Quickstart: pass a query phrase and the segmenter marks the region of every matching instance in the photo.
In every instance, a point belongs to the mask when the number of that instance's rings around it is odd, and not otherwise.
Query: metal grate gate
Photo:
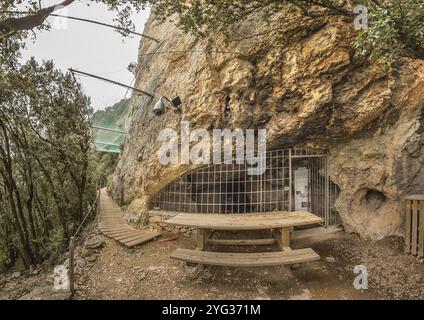
[[[266,158],[266,170],[263,175],[251,176],[247,173],[247,165],[234,162],[230,164],[211,165],[192,172],[187,173],[163,189],[153,200],[152,206],[161,210],[191,213],[220,213],[224,214],[237,213],[252,213],[295,210],[294,178],[293,173],[297,168],[304,168],[308,174],[307,183],[307,189],[308,199],[306,205],[302,210],[313,212],[324,219],[326,226],[340,223],[338,215],[334,207],[334,203],[338,194],[338,188],[329,178],[329,160],[327,155],[304,149],[283,149],[268,152]]]

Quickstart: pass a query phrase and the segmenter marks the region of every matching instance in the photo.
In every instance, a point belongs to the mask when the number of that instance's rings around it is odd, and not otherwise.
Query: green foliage
[[[10,264],[20,258],[26,267],[40,263],[56,252],[72,234],[81,222],[84,214],[95,195],[95,176],[90,164],[91,138],[90,122],[92,113],[88,98],[80,94],[80,87],[69,73],[65,74],[55,69],[52,62],[45,62],[41,65],[32,59],[22,66],[15,61],[4,62],[0,67],[0,214],[0,242]]]
[[[46,250],[53,259],[54,259],[61,254],[66,247],[67,242],[65,241],[66,239],[61,229],[58,228],[53,230],[49,238],[46,243]]]
[[[173,0],[94,0],[100,3],[106,4],[110,10],[117,12],[116,20],[122,26],[132,30],[134,26],[130,18],[131,12],[143,9],[148,5],[153,5],[153,10],[158,20],[164,21],[170,18],[175,19],[178,26],[188,32],[203,36],[212,32],[222,32],[231,33],[231,27],[253,13],[259,13],[262,20],[267,20],[276,12],[283,9],[289,14],[301,14],[313,18],[319,18],[334,15],[344,16],[353,19],[355,14],[346,6],[344,1],[330,0],[184,0],[177,1]],[[386,65],[391,65],[401,56],[406,56],[424,59],[424,2],[420,0],[370,0],[352,2],[364,5],[368,8],[369,16],[369,29],[358,33],[354,46],[357,50],[358,55],[367,56]],[[38,8],[38,1],[6,0],[0,6],[0,20],[11,16],[10,11],[18,8],[36,12]],[[18,40],[26,37],[28,33],[24,32],[17,35]],[[39,28],[46,28],[47,24],[41,23]]]
[[[0,244],[0,265],[4,264],[4,263],[7,258],[6,251],[4,247],[4,245],[1,241]]]
[[[170,0],[159,0],[154,7],[154,11],[159,20],[163,21],[172,16],[176,16],[176,22],[182,29],[202,36],[212,32],[225,32],[231,34],[231,29],[234,25],[253,13],[260,13],[259,18],[266,21],[277,11],[285,9],[288,14],[302,14],[311,18],[319,18],[336,15],[347,17],[353,21],[355,15],[342,2],[330,0],[285,0],[281,1],[273,0],[243,0],[231,1],[223,0],[219,1],[189,0],[176,1]],[[358,55],[368,57],[390,67],[401,55],[420,59],[424,59],[424,2],[420,0],[380,0],[378,1],[355,1],[359,4],[365,5],[369,13],[369,29],[359,32],[354,44]]]
[[[391,66],[401,56],[406,56],[415,58],[424,59],[424,2],[415,0],[400,0],[396,1],[381,1],[381,5],[370,4],[371,9],[369,12],[369,28],[359,33],[354,44],[356,51],[359,56],[370,57],[372,60],[377,61],[387,66]]]
[[[114,171],[118,162],[119,154],[100,152],[96,152],[92,154],[92,160],[96,167],[94,168],[96,176],[102,179],[105,187],[110,187],[112,180]]]
[[[387,65],[391,65],[401,56],[405,56],[424,59],[424,2],[420,0],[374,0],[356,1],[322,0],[177,0],[93,0],[99,3],[103,3],[111,10],[117,13],[116,21],[124,28],[133,29],[134,25],[130,19],[131,11],[144,9],[147,5],[153,5],[153,12],[158,20],[163,21],[172,18],[183,30],[202,36],[212,32],[222,32],[231,34],[231,27],[254,13],[259,13],[258,18],[266,21],[276,12],[284,9],[287,14],[302,14],[313,19],[328,16],[345,16],[352,20],[355,18],[351,7],[347,7],[346,3],[366,5],[369,13],[369,29],[358,33],[354,46],[357,50],[358,55],[369,57]],[[2,19],[17,15],[9,12],[21,8],[35,13],[38,9],[38,1],[6,0],[0,6],[0,27]],[[25,39],[27,32],[22,32],[16,35],[14,39]],[[39,28],[48,28],[48,24],[41,22]]]

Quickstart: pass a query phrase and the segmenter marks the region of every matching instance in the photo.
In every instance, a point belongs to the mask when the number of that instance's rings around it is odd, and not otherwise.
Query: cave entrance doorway
[[[309,211],[323,218],[325,226],[340,224],[340,219],[334,205],[340,189],[331,181],[329,173],[330,164],[328,155],[320,151],[296,148],[268,151],[266,158],[266,170],[263,175],[253,176],[247,174],[248,165],[244,164],[223,164],[207,166],[185,174],[165,187],[152,201],[152,206],[156,209],[174,212],[215,214],[248,213],[258,213],[278,211]]]

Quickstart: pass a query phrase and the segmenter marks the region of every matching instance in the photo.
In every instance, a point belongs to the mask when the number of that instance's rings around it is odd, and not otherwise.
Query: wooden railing
[[[406,211],[405,222],[405,252],[409,254],[421,257],[424,257],[424,195],[412,195],[405,197],[405,207]]]

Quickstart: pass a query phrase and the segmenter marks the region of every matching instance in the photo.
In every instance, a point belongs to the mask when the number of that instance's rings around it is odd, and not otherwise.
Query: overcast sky
[[[126,70],[129,63],[136,62],[140,37],[124,38],[113,29],[84,22],[69,20],[53,20],[58,18],[50,17],[49,21],[53,28],[49,31],[36,31],[36,42],[28,41],[27,48],[23,53],[24,60],[34,55],[37,60],[54,60],[56,67],[66,71],[69,67],[128,84],[132,83],[134,76]],[[92,105],[95,109],[102,109],[119,101],[125,96],[127,89],[98,80],[78,75],[77,79],[82,83],[85,94],[91,97]],[[69,6],[66,10],[62,10],[57,13],[113,24],[114,14],[107,11],[106,6],[92,3],[87,7],[88,0],[81,0]],[[138,14],[134,14],[132,19],[136,26],[136,31],[142,33],[146,21],[149,15],[149,9]],[[45,0],[41,2],[45,6],[58,3],[57,0]]]

